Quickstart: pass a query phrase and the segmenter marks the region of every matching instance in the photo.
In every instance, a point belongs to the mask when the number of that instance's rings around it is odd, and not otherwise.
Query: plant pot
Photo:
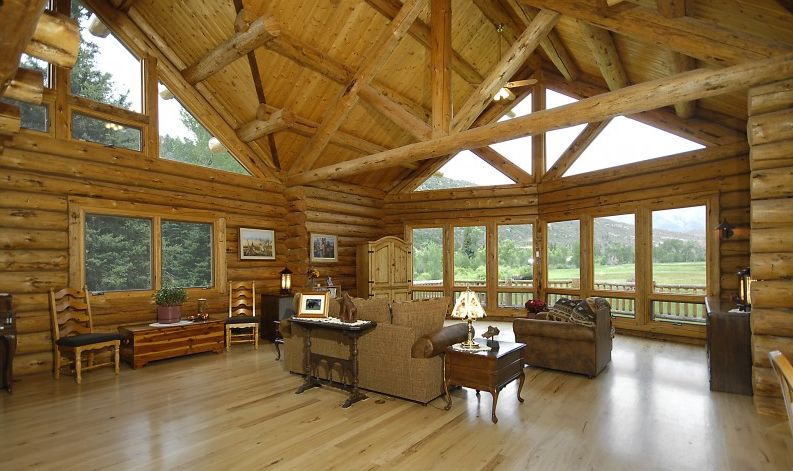
[[[181,315],[181,305],[176,306],[158,306],[157,311],[157,319],[158,323],[166,324],[171,323],[176,323],[180,321]]]

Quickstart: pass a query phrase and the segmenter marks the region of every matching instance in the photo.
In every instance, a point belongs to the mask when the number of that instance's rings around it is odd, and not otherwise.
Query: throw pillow
[[[433,333],[441,329],[450,306],[449,297],[436,298],[414,301],[393,302],[392,307],[392,324],[413,327],[418,337]]]
[[[357,311],[357,319],[374,321],[378,323],[387,324],[391,322],[388,305],[388,300],[383,298],[372,298],[368,299],[358,298],[353,298],[353,303]]]
[[[592,327],[595,325],[594,318],[589,317],[586,313],[587,309],[582,309],[578,307],[582,302],[579,300],[572,300],[564,298],[560,298],[548,311],[548,319],[579,324]]]

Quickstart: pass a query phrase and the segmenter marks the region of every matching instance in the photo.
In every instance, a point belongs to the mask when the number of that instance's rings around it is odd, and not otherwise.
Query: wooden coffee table
[[[475,352],[463,352],[454,350],[450,347],[445,351],[444,374],[444,385],[447,404],[445,409],[450,410],[452,401],[449,391],[450,386],[462,386],[476,389],[478,398],[480,390],[489,391],[493,397],[492,418],[493,423],[497,423],[496,408],[499,393],[507,384],[516,379],[520,379],[517,395],[519,402],[525,401],[520,395],[525,379],[523,357],[523,351],[527,345],[521,343],[505,342],[501,341],[498,350]],[[486,341],[482,339],[476,339],[477,343],[485,345]]]
[[[121,358],[135,369],[144,366],[150,361],[187,355],[195,353],[211,351],[221,354],[224,350],[225,330],[225,320],[211,318],[206,321],[193,322],[189,324],[163,327],[154,327],[147,324],[119,327],[119,333],[124,336],[121,345]]]

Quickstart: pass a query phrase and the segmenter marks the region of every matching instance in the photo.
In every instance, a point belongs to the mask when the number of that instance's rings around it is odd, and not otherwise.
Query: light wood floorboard
[[[231,352],[219,355],[209,353],[153,363],[134,371],[125,366],[117,377],[110,368],[89,372],[78,386],[69,376],[56,381],[47,376],[27,377],[16,383],[14,395],[0,394],[0,469],[138,469],[145,470],[198,469],[311,469],[334,470],[382,469],[583,470],[780,470],[793,468],[792,441],[785,422],[756,414],[750,397],[709,392],[704,347],[617,336],[611,365],[596,379],[527,367],[522,405],[516,399],[517,382],[509,385],[499,396],[498,425],[490,422],[491,396],[484,392],[478,402],[473,390],[456,389],[452,411],[444,411],[442,398],[425,406],[375,393],[348,409],[340,409],[345,393],[327,386],[295,395],[301,377],[282,371],[283,363],[274,361],[274,348],[265,342],[257,352],[249,346],[234,346]],[[513,340],[507,323],[499,339]]]

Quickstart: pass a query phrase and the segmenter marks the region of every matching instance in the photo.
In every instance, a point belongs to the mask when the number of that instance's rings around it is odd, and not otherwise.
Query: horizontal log
[[[754,145],[765,144],[778,141],[793,139],[793,109],[786,109],[779,111],[753,116],[747,121],[749,144]]]
[[[512,196],[538,195],[538,188],[535,184],[528,186],[495,186],[471,188],[465,188],[404,193],[389,195],[385,198],[386,203],[422,202],[429,201],[455,200],[477,198],[502,198]]]
[[[752,230],[752,235],[750,244],[752,253],[774,253],[779,251],[788,252],[793,252],[793,225],[789,226],[766,228],[757,228]]]
[[[6,134],[9,135],[18,133],[20,129],[20,110],[17,106],[2,102],[0,102],[0,135]]]
[[[387,204],[385,208],[388,213],[393,214],[400,214],[414,212],[425,212],[445,210],[474,210],[494,208],[506,208],[510,207],[521,208],[535,206],[539,203],[537,195],[527,195],[525,196],[519,196],[474,198],[458,199],[443,201],[391,203]]]
[[[0,211],[0,227],[53,230],[66,230],[68,225],[66,212],[43,211],[28,209],[14,209],[2,208]]]
[[[754,171],[751,175],[751,194],[753,199],[793,197],[793,166],[787,167]],[[793,147],[790,151],[793,152]]]
[[[793,166],[793,140],[784,140],[767,144],[751,146],[750,154],[752,171],[759,170]]]
[[[43,82],[43,75],[41,71],[23,68],[19,68],[3,94],[2,95],[7,98],[27,103],[38,105],[42,104],[44,83]]]
[[[67,286],[68,277],[68,273],[64,271],[45,272],[41,271],[33,271],[29,272],[0,272],[0,292],[21,293],[37,293],[46,291],[52,288],[58,290]]]
[[[382,219],[384,212],[382,208],[365,206],[354,204],[343,203],[313,198],[309,198],[301,201],[294,201],[290,203],[291,207],[295,210],[300,211],[319,211],[372,218]]]
[[[781,387],[780,383],[775,373],[770,367],[760,367],[754,366],[752,370],[753,393],[763,396],[777,398],[782,398]]]
[[[51,375],[52,365],[52,352],[41,352],[34,354],[18,354],[15,356],[13,365],[15,377],[22,377],[30,375],[46,373],[49,372]],[[24,387],[24,379],[23,377],[21,386]]]
[[[382,201],[368,196],[364,196],[319,188],[305,186],[301,187],[293,187],[286,189],[285,194],[287,200],[302,199],[318,199],[375,208],[382,207]]]
[[[773,335],[787,337],[793,337],[793,307],[789,308],[761,308],[753,306],[750,318],[753,335]]]
[[[793,307],[793,280],[773,280],[771,281],[759,280],[753,282],[751,288],[752,306],[759,308],[786,308]]]
[[[36,193],[9,191],[3,191],[2,198],[0,198],[0,208],[41,210],[66,212],[67,208],[67,201],[66,197]]]
[[[753,365],[757,367],[770,368],[771,366],[768,356],[769,351],[779,350],[789,358],[793,358],[793,338],[771,335],[752,335],[752,351]]]
[[[748,257],[750,253],[750,244],[748,239],[742,240],[729,239],[720,241],[719,246],[719,251],[721,255],[745,255]]]
[[[366,186],[345,182],[328,180],[330,181],[324,181],[314,182],[309,185],[311,187],[323,189],[335,192],[345,193],[351,195],[356,195],[366,197],[378,201],[382,199],[386,196],[386,192],[379,188]]]
[[[748,111],[751,116],[758,115],[781,110],[793,107],[793,80],[785,80],[787,81],[778,82],[753,88],[749,90]]]
[[[750,191],[722,191],[719,197],[719,207],[721,210],[739,208],[746,208],[750,206],[751,196]]]
[[[19,229],[13,228],[0,230],[0,249],[12,249],[16,250],[33,249],[68,249],[68,244],[67,233],[63,231],[35,230]]]
[[[24,50],[30,55],[55,65],[67,68],[73,67],[77,60],[80,44],[79,28],[77,21],[64,14],[46,11],[41,14],[40,18],[30,42]]]
[[[783,224],[793,224],[793,198],[777,198],[771,199],[752,200],[751,215],[752,228],[761,227],[765,227]]]
[[[754,253],[751,257],[751,274],[754,279],[763,280],[778,280],[793,277],[793,252],[786,252],[784,253]]]
[[[3,266],[5,271],[56,271],[68,269],[68,252],[64,250],[0,250],[0,266]]]
[[[750,262],[749,254],[736,255],[724,256],[720,257],[720,269],[725,272],[736,273],[740,270],[748,266]],[[754,278],[754,273],[752,273],[752,274]]]

